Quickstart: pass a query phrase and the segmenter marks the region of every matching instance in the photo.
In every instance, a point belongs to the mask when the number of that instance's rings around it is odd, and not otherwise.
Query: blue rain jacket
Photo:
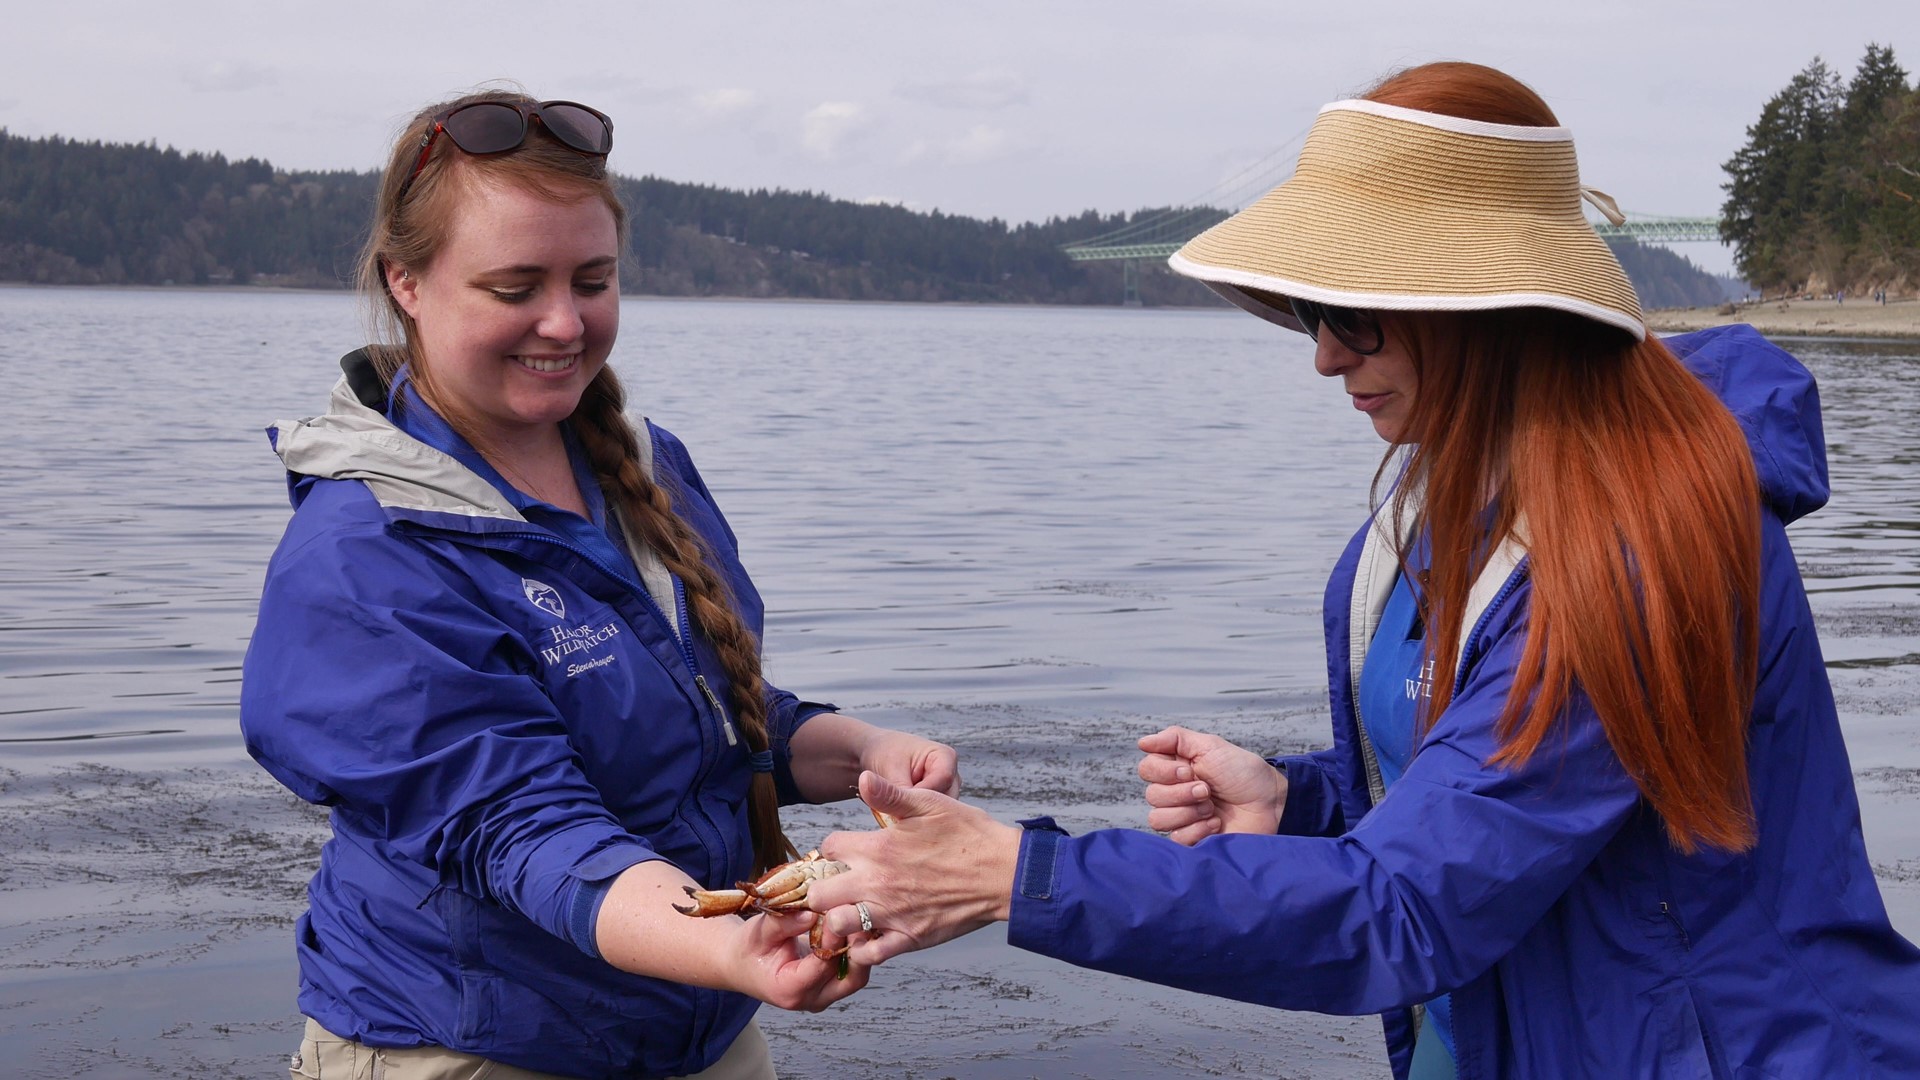
[[[748,748],[694,681],[702,673],[720,702],[729,700],[723,668],[699,634],[682,641],[631,570],[526,520],[500,491],[452,456],[473,453],[430,414],[383,414],[360,403],[343,379],[328,415],[269,429],[288,472],[295,512],[266,575],[258,624],[245,661],[240,718],[249,752],[301,798],[330,807],[332,829],[297,927],[301,1011],[334,1033],[380,1047],[443,1046],[540,1071],[588,1078],[696,1073],[718,1059],[758,1007],[751,998],[622,973],[593,954],[594,887],[640,861],[666,858],[707,887],[727,887],[750,872]],[[750,628],[760,632],[763,604],[738,560],[735,540],[681,443],[651,425],[642,435],[644,463],[711,549]],[[798,724],[826,707],[771,690],[769,726],[783,798],[794,799],[786,745]]]
[[[1816,389],[1806,369],[1748,327],[1729,327],[1673,338],[1667,344],[1736,414],[1751,443],[1765,498],[1760,673],[1750,729],[1750,769],[1759,845],[1749,853],[1677,853],[1614,754],[1590,708],[1570,707],[1563,731],[1517,770],[1485,765],[1498,747],[1494,727],[1524,646],[1531,592],[1523,561],[1497,585],[1463,646],[1457,696],[1433,727],[1404,777],[1375,804],[1353,704],[1355,660],[1385,599],[1393,565],[1363,566],[1364,528],[1340,558],[1326,592],[1325,620],[1334,746],[1319,753],[1277,760],[1291,785],[1280,836],[1221,835],[1189,848],[1141,831],[1109,830],[1073,838],[1036,826],[1024,835],[1008,938],[1013,944],[1078,964],[1196,991],[1292,1009],[1351,1015],[1382,1012],[1396,1075],[1405,1077],[1413,1043],[1411,1005],[1449,992],[1462,1080],[1533,1077],[1690,1078],[1912,1077],[1920,1074],[1920,953],[1891,927],[1865,850],[1850,768],[1809,607],[1783,524],[1824,504],[1828,487]]]

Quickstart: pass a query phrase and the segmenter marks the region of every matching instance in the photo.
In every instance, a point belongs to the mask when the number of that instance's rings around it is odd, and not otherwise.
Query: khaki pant
[[[566,1080],[559,1076],[514,1067],[472,1055],[437,1047],[397,1049],[373,1048],[335,1035],[308,1018],[299,1051],[290,1062],[290,1080]],[[719,1061],[704,1071],[678,1080],[776,1080],[769,1048],[755,1021],[750,1021]]]

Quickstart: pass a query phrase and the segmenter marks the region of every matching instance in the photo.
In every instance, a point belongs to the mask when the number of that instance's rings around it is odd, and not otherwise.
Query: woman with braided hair
[[[612,122],[586,105],[486,91],[422,111],[397,141],[382,183],[360,275],[390,342],[349,354],[328,415],[270,428],[297,508],[270,566],[243,674],[241,720],[250,753],[297,795],[330,808],[332,828],[298,925],[301,1011],[309,1018],[292,1074],[407,1077],[773,1077],[770,1054],[751,1018],[759,1002],[815,1011],[862,988],[868,975],[795,946],[813,915],[690,920],[672,909],[688,887],[725,888],[796,855],[778,823],[780,801],[845,799],[861,770],[955,795],[959,786],[951,748],[863,723],[766,685],[760,663],[761,601],[738,558],[735,540],[683,445],[660,427],[628,420],[624,392],[611,367],[626,216],[606,170]]]

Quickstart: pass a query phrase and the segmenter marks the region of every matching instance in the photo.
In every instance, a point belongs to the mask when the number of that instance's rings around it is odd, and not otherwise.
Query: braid
[[[728,678],[735,719],[749,749],[756,753],[769,750],[765,689],[758,640],[739,617],[726,582],[710,560],[705,542],[673,508],[669,492],[640,469],[638,436],[624,413],[624,393],[611,368],[603,368],[584,394],[574,414],[575,427],[599,480],[615,501],[623,522],[684,584],[691,616],[714,649]],[[770,772],[754,772],[749,795],[749,822],[753,841],[755,874],[797,857],[797,851],[780,827],[776,787]]]

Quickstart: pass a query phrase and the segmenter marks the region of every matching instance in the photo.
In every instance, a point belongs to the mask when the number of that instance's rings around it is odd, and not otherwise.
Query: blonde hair
[[[390,265],[418,270],[430,266],[445,244],[466,194],[478,183],[509,184],[561,204],[598,197],[613,213],[620,250],[625,251],[628,216],[602,158],[574,151],[534,124],[525,143],[514,152],[469,156],[445,138],[432,138],[429,156],[415,175],[415,165],[432,135],[436,116],[473,102],[536,103],[529,95],[509,90],[486,90],[428,107],[415,116],[396,141],[378,191],[372,228],[358,265],[359,289],[374,302],[374,364],[389,386],[404,365],[420,394],[459,433],[484,454],[474,423],[443,405],[448,399],[436,390],[434,366],[420,347],[416,325],[389,290],[385,273]],[[674,507],[671,493],[640,468],[639,435],[625,413],[625,393],[610,365],[599,372],[569,418],[605,493],[627,532],[648,546],[685,586],[691,619],[712,646],[727,677],[734,716],[750,752],[768,751],[766,688],[761,668],[760,642],[741,616],[714,553]],[[756,873],[797,856],[779,823],[777,794],[771,773],[755,771],[749,793],[749,817]]]

